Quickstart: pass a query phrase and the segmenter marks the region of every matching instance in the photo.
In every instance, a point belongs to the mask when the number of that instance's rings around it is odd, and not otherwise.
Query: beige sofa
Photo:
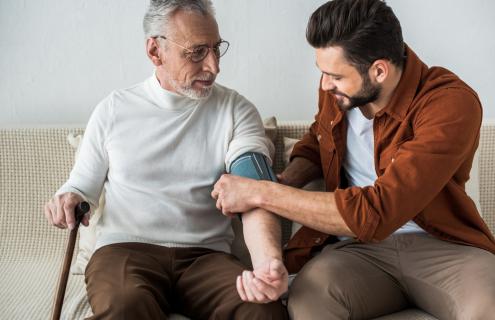
[[[43,205],[66,179],[72,166],[74,152],[67,142],[67,135],[72,132],[82,133],[82,128],[0,128],[0,319],[48,319],[63,257],[68,234],[66,230],[60,230],[48,225],[43,215]],[[479,167],[479,195],[483,215],[492,230],[495,231],[495,123],[485,123],[483,127],[478,159]],[[85,295],[84,279],[82,275],[70,275],[63,312],[63,319],[81,319],[92,314]],[[279,172],[283,167],[283,137],[299,138],[308,129],[308,122],[286,122],[279,124],[277,131],[275,168]],[[420,310],[410,309],[397,314],[385,316],[380,319],[434,319]],[[234,252],[246,260],[246,252],[242,245],[242,237],[237,237]],[[290,235],[291,226],[284,223],[284,240]]]

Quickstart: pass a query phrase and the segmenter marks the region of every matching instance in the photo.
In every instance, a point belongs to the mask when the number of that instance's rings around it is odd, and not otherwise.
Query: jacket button
[[[392,158],[391,160],[392,164],[395,160],[395,158]]]
[[[321,238],[319,237],[317,238],[313,241],[317,244],[319,244],[321,242]]]
[[[334,121],[332,121],[334,120],[330,121],[330,125],[332,126]]]
[[[321,140],[321,136],[319,133],[317,136],[317,140],[320,141]]]

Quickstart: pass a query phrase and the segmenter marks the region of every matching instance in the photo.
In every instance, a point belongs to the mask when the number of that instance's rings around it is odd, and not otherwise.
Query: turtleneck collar
[[[197,106],[201,100],[196,100],[170,91],[162,88],[154,72],[153,75],[146,81],[149,92],[151,97],[157,106],[164,109],[176,111],[182,111]]]

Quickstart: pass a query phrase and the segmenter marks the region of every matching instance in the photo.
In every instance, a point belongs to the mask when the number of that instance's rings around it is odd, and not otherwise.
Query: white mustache
[[[215,76],[213,74],[208,73],[200,75],[193,80],[195,81],[211,81],[215,80]]]

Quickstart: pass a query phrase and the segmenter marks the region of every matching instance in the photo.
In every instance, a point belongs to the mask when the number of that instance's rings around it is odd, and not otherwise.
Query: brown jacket
[[[474,203],[465,192],[465,184],[468,179],[475,151],[478,145],[482,114],[481,104],[476,93],[455,75],[447,70],[439,67],[428,68],[411,49],[406,48],[406,62],[401,79],[389,104],[375,115],[373,126],[374,134],[374,159],[377,178],[373,186],[361,187],[346,187],[342,167],[346,146],[347,127],[344,114],[338,107],[332,94],[319,89],[319,111],[309,131],[295,147],[291,157],[304,157],[322,168],[327,190],[334,192],[338,209],[347,225],[361,242],[374,242],[383,240],[408,221],[413,220],[423,229],[437,238],[457,243],[475,246],[495,253],[495,241],[490,231],[478,213]],[[328,235],[303,227],[295,234],[286,247],[286,260],[289,271],[296,272],[309,258],[310,253],[315,248],[332,240]]]

